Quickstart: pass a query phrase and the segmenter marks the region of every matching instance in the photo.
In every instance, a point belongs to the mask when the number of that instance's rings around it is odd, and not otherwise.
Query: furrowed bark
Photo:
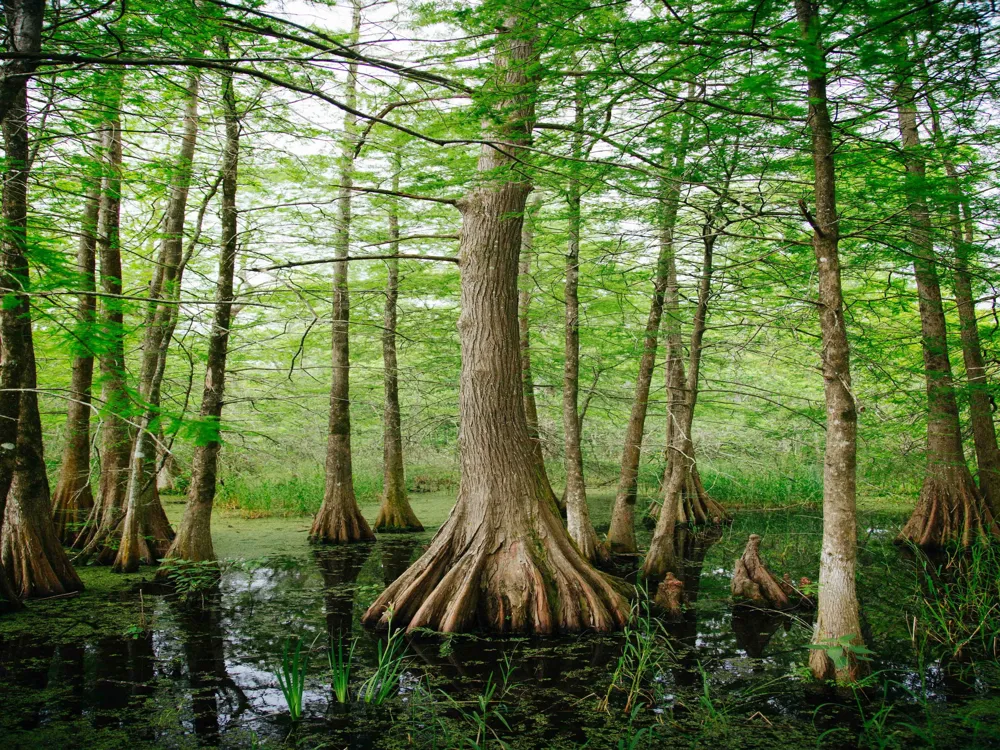
[[[14,602],[11,592],[23,598],[48,596],[81,590],[83,586],[57,536],[51,515],[51,499],[43,452],[41,420],[38,405],[36,369],[29,298],[30,282],[27,254],[28,179],[30,166],[27,90],[23,86],[8,107],[2,126],[7,166],[3,188],[3,279],[5,296],[13,295],[15,304],[4,304],[0,332],[3,342],[3,361],[19,378],[11,390],[19,399],[13,450],[15,458],[12,477],[4,491],[5,500],[0,557],[9,582],[2,585],[6,602]],[[17,8],[7,8],[9,23]],[[3,447],[6,455],[12,444],[5,443]],[[9,311],[14,320],[6,319]]]
[[[607,549],[599,542],[590,518],[586,495],[581,440],[581,424],[579,412],[579,279],[582,189],[579,178],[575,174],[570,179],[567,197],[568,244],[565,259],[565,279],[564,294],[565,306],[563,402],[564,454],[566,481],[567,526],[570,535],[584,557],[591,562],[607,558]],[[573,137],[573,151],[575,159],[580,159],[583,151],[582,132],[584,114],[582,92],[578,84],[575,99],[575,118],[577,130]]]
[[[222,167],[221,242],[212,330],[210,338],[205,378],[199,417],[205,431],[198,440],[192,460],[192,472],[184,514],[178,528],[176,536],[165,557],[193,561],[215,561],[211,530],[211,518],[216,488],[219,451],[222,443],[221,420],[224,402],[226,366],[234,299],[234,280],[238,246],[237,203],[240,125],[231,71],[222,73],[222,91],[226,136]],[[223,38],[219,46],[228,54],[228,43]]]
[[[937,111],[932,98],[927,94],[934,136],[942,153],[951,201],[949,205],[950,230],[954,256],[954,283],[955,299],[960,321],[960,335],[969,393],[969,410],[978,469],[979,488],[995,519],[1000,511],[1000,457],[987,378],[969,267],[970,256],[973,251],[975,240],[975,223],[972,219],[968,200],[964,193],[956,166],[944,151],[944,140]]]
[[[20,390],[26,369],[29,343],[23,336],[25,317],[29,316],[27,246],[27,200],[29,161],[26,84],[34,65],[10,61],[4,65],[0,79],[0,122],[3,126],[7,166],[3,182],[0,246],[0,282],[4,304],[0,305],[0,534],[4,531],[8,493],[16,470],[18,430],[21,406]],[[35,54],[40,51],[44,9],[43,0],[10,0],[4,4],[7,51]],[[0,608],[9,612],[21,608],[17,593],[4,568],[0,564]],[[8,115],[14,107],[13,119],[8,125]]]
[[[927,548],[937,548],[956,543],[966,546],[978,541],[988,541],[1000,535],[1000,530],[974,482],[965,460],[956,398],[948,349],[946,321],[943,308],[928,208],[924,192],[926,172],[919,136],[914,90],[905,78],[898,86],[898,118],[906,168],[906,188],[911,229],[910,237],[919,302],[928,411],[926,467],[924,481],[915,510],[901,532],[899,538]]]
[[[95,356],[92,343],[96,318],[96,295],[83,293],[78,300],[76,328],[69,404],[66,425],[66,438],[57,485],[53,498],[53,519],[57,535],[63,544],[72,547],[95,503],[91,487],[90,436],[91,396]],[[96,292],[96,258],[97,228],[101,193],[100,176],[93,178],[87,188],[77,257],[78,283],[84,292]]]
[[[350,371],[348,262],[334,264],[332,344],[332,373],[328,441],[325,468],[326,485],[322,504],[313,522],[309,537],[313,543],[347,543],[373,539],[374,535],[357,504],[353,482],[351,436],[349,375]],[[341,149],[338,204],[338,217],[335,239],[335,258],[347,258],[349,249],[351,226],[351,206],[354,168],[354,151],[357,127],[355,115],[345,111]],[[345,100],[352,109],[357,101],[358,68],[355,62],[348,66]],[[353,0],[351,39],[356,43],[360,35],[361,19],[360,0]]]
[[[411,630],[422,626],[445,632],[466,631],[477,627],[496,632],[557,633],[590,629],[605,631],[624,627],[629,609],[623,583],[594,569],[572,543],[537,473],[523,406],[517,314],[517,277],[523,213],[531,185],[520,172],[518,156],[529,143],[534,114],[532,85],[528,73],[535,61],[533,25],[515,15],[504,20],[496,46],[495,71],[488,85],[499,87],[505,100],[495,106],[505,117],[478,160],[480,183],[458,203],[463,219],[460,255],[462,282],[459,328],[462,362],[459,386],[461,483],[457,503],[427,551],[381,594],[362,619],[367,626],[399,624]]]
[[[396,347],[398,283],[398,257],[387,261],[388,272],[382,341],[384,370],[384,397],[383,424],[384,438],[383,493],[381,505],[375,523],[375,530],[394,531],[421,531],[423,527],[409,503],[405,481],[398,386],[398,369]],[[399,223],[398,200],[394,199],[390,202],[389,225],[390,252],[396,256],[399,251]],[[399,193],[399,174],[402,168],[400,156],[397,152],[395,158],[392,191]]]
[[[120,236],[122,153],[120,114],[122,79],[121,74],[114,74],[103,92],[107,120],[101,131],[103,172],[97,239],[102,297],[99,303],[97,336],[100,340],[101,420],[101,465],[98,494],[89,517],[75,544],[82,549],[81,558],[95,557],[97,563],[112,564],[116,549],[105,542],[118,526],[123,516],[129,457],[131,402],[126,387],[124,340],[124,305],[119,297],[123,294]]]
[[[174,329],[185,261],[183,243],[185,218],[198,130],[199,73],[189,73],[181,146],[173,177],[164,222],[164,232],[150,293],[150,303],[143,343],[139,382],[141,413],[130,459],[125,511],[118,550],[113,566],[117,572],[134,572],[142,564],[154,564],[166,554],[174,535],[159,500],[156,485],[156,440],[161,399],[161,389],[167,353]]]
[[[808,79],[809,125],[811,130],[816,211],[813,244],[819,283],[819,312],[822,341],[822,366],[826,407],[826,446],[824,456],[823,538],[820,563],[818,611],[809,660],[810,669],[817,679],[851,683],[860,675],[862,664],[845,648],[846,658],[840,667],[836,666],[823,646],[863,646],[856,589],[857,534],[856,499],[857,412],[851,387],[850,354],[845,322],[839,256],[839,218],[837,212],[833,128],[828,106],[826,62],[820,33],[819,6],[811,0],[796,0],[796,11],[804,40],[813,46],[818,56],[817,67],[810,70]]]
[[[565,505],[562,498],[554,493],[546,471],[539,427],[530,351],[530,307],[532,296],[529,285],[534,243],[534,223],[540,204],[539,198],[532,198],[527,205],[522,228],[520,261],[519,266],[519,290],[518,305],[519,339],[521,363],[521,377],[523,392],[523,402],[529,435],[532,441],[533,457],[542,482],[553,503],[557,505],[561,512],[565,512]]]

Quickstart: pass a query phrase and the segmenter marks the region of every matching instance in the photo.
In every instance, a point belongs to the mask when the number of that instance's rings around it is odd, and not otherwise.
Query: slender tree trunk
[[[963,357],[969,389],[969,408],[978,470],[980,491],[990,508],[995,519],[1000,512],[1000,457],[988,386],[969,267],[969,261],[975,240],[975,228],[955,165],[944,151],[943,135],[937,111],[932,98],[928,93],[934,135],[942,152],[951,200],[949,208],[954,261],[954,284],[956,305],[959,316]]]
[[[384,407],[383,422],[384,438],[383,497],[375,525],[375,530],[396,531],[421,531],[423,527],[409,503],[405,480],[398,385],[398,369],[396,347],[398,283],[398,258],[392,258],[387,261],[388,272],[382,341],[384,370]],[[390,204],[389,223],[390,254],[395,255],[399,253],[399,228],[398,199],[393,199]],[[397,152],[395,157],[392,190],[399,193],[399,175],[402,168],[401,157]]]
[[[122,75],[115,73],[104,92],[107,120],[101,131],[103,165],[102,192],[97,236],[102,296],[100,300],[97,336],[102,340],[99,359],[102,391],[101,464],[98,494],[93,508],[84,528],[76,541],[76,546],[83,548],[82,558],[96,555],[96,561],[102,564],[113,563],[116,549],[104,542],[119,524],[123,515],[129,457],[131,403],[126,387],[124,340],[124,304],[120,297],[123,293],[120,230],[122,155],[121,126],[119,113],[122,88]]]
[[[164,233],[150,294],[150,312],[144,336],[139,381],[141,412],[130,460],[125,512],[114,569],[118,572],[134,572],[142,564],[154,564],[166,553],[174,537],[156,492],[156,443],[162,382],[167,353],[176,321],[176,302],[180,294],[184,262],[183,235],[198,127],[199,73],[192,71],[189,78],[182,139],[164,219]]]
[[[565,503],[552,489],[546,470],[540,433],[532,370],[530,347],[530,308],[532,296],[529,284],[534,242],[534,223],[541,203],[536,197],[528,202],[522,228],[519,279],[518,314],[523,402],[527,425],[533,448],[533,459],[542,482],[553,503],[559,508],[561,512],[565,512]]]
[[[570,180],[567,198],[568,218],[568,242],[566,256],[565,297],[565,333],[563,393],[564,456],[566,479],[567,526],[570,535],[584,557],[591,562],[607,557],[607,551],[599,542],[589,515],[584,477],[579,409],[579,281],[581,218],[581,183],[575,174]],[[577,131],[574,135],[573,156],[578,160],[582,153],[583,104],[582,93],[578,87],[575,99],[575,118]]]
[[[635,510],[638,474],[650,389],[655,366],[658,341],[668,282],[669,259],[673,253],[673,239],[677,216],[677,205],[685,168],[690,132],[690,118],[685,117],[682,123],[681,134],[673,149],[671,177],[676,183],[667,188],[659,219],[659,247],[652,299],[646,325],[642,355],[640,361],[632,407],[626,430],[616,498],[612,510],[608,540],[612,552],[625,554],[638,552],[635,535]],[[670,444],[670,419],[667,422],[668,434],[666,444]],[[669,392],[669,366],[665,372]],[[656,518],[656,512],[651,508],[651,517]],[[677,192],[671,201],[672,191]]]
[[[919,301],[928,409],[927,457],[924,481],[915,510],[901,532],[900,538],[924,547],[934,548],[957,542],[965,546],[980,540],[987,540],[1000,533],[991,511],[980,495],[965,461],[962,443],[958,409],[948,351],[947,332],[931,231],[929,210],[924,195],[926,176],[917,123],[914,92],[908,81],[903,80],[897,90],[899,126],[906,164],[906,187],[911,227],[910,236]]]
[[[17,314],[14,321],[0,320],[4,362],[19,372],[20,378],[13,387],[20,400],[17,415],[14,473],[6,494],[0,555],[8,580],[3,583],[5,602],[15,601],[10,585],[19,597],[49,596],[83,589],[83,585],[72,566],[52,523],[50,490],[44,461],[29,299],[30,280],[27,258],[28,177],[30,168],[29,134],[26,90],[23,86],[9,105],[2,125],[7,167],[3,189],[3,216],[5,229],[3,236],[5,292],[14,295],[15,303],[2,305],[5,314],[9,306]],[[16,6],[8,10],[8,23],[18,10]]]
[[[346,543],[373,539],[374,535],[357,504],[353,482],[351,435],[349,375],[350,371],[348,262],[334,263],[332,346],[332,376],[327,453],[325,467],[326,483],[323,501],[312,525],[309,538],[313,543]],[[342,259],[348,257],[351,228],[351,209],[356,131],[355,115],[345,111],[340,163],[340,187],[338,199],[338,218],[335,240],[335,256]],[[357,63],[351,63],[348,67],[345,101],[353,109],[357,100]],[[361,21],[361,0],[353,0],[351,40],[356,43],[360,35]]]
[[[851,386],[850,353],[845,322],[839,258],[839,218],[837,214],[833,129],[828,107],[826,64],[823,43],[819,29],[819,6],[811,0],[796,0],[796,11],[804,40],[816,50],[816,60],[810,67],[808,82],[809,120],[812,137],[816,215],[813,224],[813,245],[819,283],[819,313],[822,341],[822,366],[826,407],[826,445],[824,457],[823,541],[821,550],[818,611],[812,642],[817,647],[810,651],[809,666],[817,679],[851,682],[858,677],[862,666],[849,650],[839,666],[831,659],[825,647],[844,646],[845,641],[856,646],[863,646],[855,581],[857,553],[856,479],[857,413]]]
[[[21,403],[20,390],[27,364],[29,342],[23,337],[25,317],[29,315],[27,245],[27,198],[29,163],[26,84],[35,64],[14,60],[4,64],[0,81],[0,115],[5,143],[7,170],[3,180],[2,221],[0,228],[0,277],[4,304],[0,305],[0,534],[4,529],[8,494],[16,468],[18,431]],[[44,0],[9,0],[4,4],[7,50],[12,52],[35,53],[40,51],[44,9]],[[4,566],[0,564],[0,611],[16,610],[22,606]],[[13,106],[13,119],[9,125],[7,120]]]
[[[685,379],[679,325],[672,324],[668,332],[668,350],[667,371],[669,456],[664,478],[663,504],[658,516],[653,538],[644,565],[646,576],[661,577],[669,572],[679,573],[676,557],[675,541],[677,524],[720,523],[729,519],[725,509],[709,497],[702,483],[695,458],[692,433],[694,412],[697,399],[704,334],[706,330],[714,262],[714,248],[718,235],[714,228],[714,216],[710,216],[702,230],[703,256],[697,303],[692,328],[689,352],[689,368]],[[676,302],[678,295],[676,261],[672,253],[668,258],[667,295],[672,318],[678,312]]]
[[[57,534],[64,545],[72,546],[79,534],[94,505],[91,483],[90,444],[91,391],[93,380],[94,362],[93,339],[96,316],[96,251],[101,179],[96,175],[87,189],[77,259],[80,289],[85,292],[78,300],[78,320],[70,392],[70,398],[66,426],[66,438],[58,482],[53,498],[53,519]]]
[[[222,95],[225,117],[226,141],[224,146],[221,215],[222,235],[212,328],[209,344],[205,379],[199,416],[204,431],[197,442],[192,462],[192,472],[184,514],[166,557],[198,562],[215,560],[211,530],[211,518],[216,486],[219,451],[222,443],[221,419],[224,402],[226,367],[234,298],[234,279],[238,248],[237,203],[240,124],[236,103],[232,72],[224,71],[222,75]],[[228,55],[228,43],[224,38],[220,45],[223,52]]]
[[[518,338],[517,281],[522,221],[530,185],[519,172],[518,152],[530,142],[533,117],[533,87],[527,73],[535,65],[534,28],[516,16],[506,19],[500,30],[492,84],[507,98],[496,106],[505,121],[481,152],[478,170],[482,181],[458,203],[463,219],[460,248],[462,287],[459,326],[462,360],[459,385],[461,482],[457,504],[425,553],[380,595],[363,617],[365,625],[386,624],[389,619],[410,629],[426,627],[445,632],[464,631],[478,626],[491,631],[550,633],[589,629],[605,631],[624,627],[629,609],[622,582],[598,572],[580,555],[551,503],[532,459],[533,449],[524,414]]]

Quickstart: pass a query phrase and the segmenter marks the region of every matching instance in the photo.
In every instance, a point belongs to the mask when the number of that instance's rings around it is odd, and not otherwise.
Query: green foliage
[[[384,641],[380,638],[377,645],[377,659],[374,672],[365,681],[359,691],[359,695],[365,703],[381,705],[398,691],[400,677],[406,668],[407,658],[407,645],[405,639],[405,632],[402,628],[392,629],[390,611],[389,631]]]
[[[290,718],[293,722],[297,722],[302,718],[305,681],[309,658],[308,653],[302,654],[302,639],[297,637],[284,639],[281,662],[274,674],[286,703]]]
[[[349,684],[353,658],[358,639],[352,639],[349,647],[345,654],[344,637],[341,633],[336,642],[330,646],[328,653],[328,660],[331,673],[332,688],[337,701],[345,704],[350,698]]]
[[[974,658],[1000,660],[1000,551],[996,546],[976,544],[968,550],[951,550],[945,560],[934,561],[919,550],[912,551],[917,561],[916,574],[921,593],[912,625],[915,637],[918,633],[943,647],[951,659],[962,660]]]

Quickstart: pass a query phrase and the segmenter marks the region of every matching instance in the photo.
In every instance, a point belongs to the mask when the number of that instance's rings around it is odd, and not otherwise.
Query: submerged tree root
[[[545,507],[534,521],[537,529],[525,529],[519,534],[509,534],[509,530],[494,530],[490,523],[478,523],[470,535],[464,534],[464,514],[455,511],[437,535],[424,555],[382,593],[361,619],[366,626],[386,626],[390,620],[411,630],[425,628],[440,632],[462,632],[477,628],[496,633],[524,633],[547,634],[577,632],[584,630],[609,631],[623,628],[629,616],[626,583],[597,571],[582,558],[552,512]]]
[[[920,547],[931,549],[943,548],[951,544],[959,544],[966,547],[978,542],[996,541],[1000,534],[1000,528],[990,509],[979,493],[966,467],[962,465],[937,467],[929,471],[925,478],[916,507],[896,541],[911,542]]]

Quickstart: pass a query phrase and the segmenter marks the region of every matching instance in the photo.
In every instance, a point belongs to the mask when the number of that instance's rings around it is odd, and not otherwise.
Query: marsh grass
[[[377,648],[377,659],[374,673],[364,682],[360,690],[360,697],[366,704],[381,705],[398,690],[400,676],[405,672],[407,652],[404,629],[398,628],[393,630],[390,616],[388,636],[384,643],[380,638]]]
[[[282,660],[275,674],[281,691],[284,698],[292,721],[297,723],[302,717],[306,674],[308,669],[308,653],[302,654],[302,640],[298,638],[286,638],[283,645]]]
[[[661,665],[662,661],[672,652],[663,623],[654,616],[651,610],[648,592],[640,588],[640,594],[633,606],[632,615],[623,632],[624,640],[623,652],[618,659],[605,695],[598,705],[599,710],[608,712],[612,695],[616,692],[622,692],[626,695],[625,713],[631,715],[633,708],[645,694],[647,681]]]
[[[966,551],[953,551],[945,561],[936,562],[918,551],[914,552],[917,562],[917,574],[920,593],[913,628],[914,636],[918,632],[947,649],[952,659],[985,658],[996,660],[1000,657],[1000,549],[993,545],[976,544]]]
[[[455,709],[466,727],[475,731],[475,735],[465,734],[457,738],[449,736],[446,725],[441,724],[446,734],[450,746],[458,739],[457,747],[470,748],[470,750],[486,750],[493,745],[503,748],[509,747],[500,737],[496,728],[497,722],[509,732],[511,727],[505,715],[507,709],[505,701],[512,687],[511,678],[513,667],[513,657],[511,653],[503,653],[499,682],[492,671],[489,675],[483,689],[471,703],[471,710],[444,691],[440,691],[445,700]]]
[[[332,644],[328,652],[328,660],[331,672],[331,681],[333,692],[339,703],[346,703],[350,698],[349,683],[353,657],[357,643],[357,639],[352,639],[349,649],[345,651],[343,635],[340,635],[335,644]]]

